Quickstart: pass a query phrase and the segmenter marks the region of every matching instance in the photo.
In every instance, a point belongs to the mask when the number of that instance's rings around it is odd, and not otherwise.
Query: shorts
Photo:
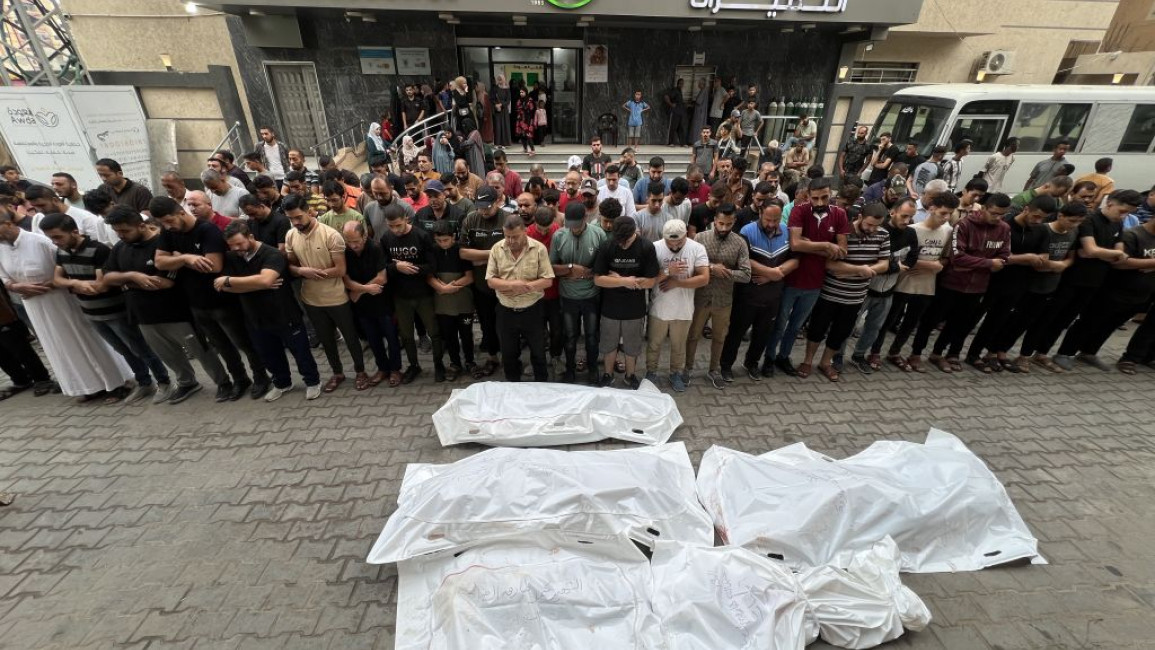
[[[620,340],[622,352],[628,357],[638,357],[642,352],[644,339],[643,330],[644,318],[625,320],[620,320],[609,318],[603,316],[600,321],[600,331],[599,352],[603,355],[616,352]]]
[[[627,138],[641,138],[641,125],[637,126],[627,126]]]

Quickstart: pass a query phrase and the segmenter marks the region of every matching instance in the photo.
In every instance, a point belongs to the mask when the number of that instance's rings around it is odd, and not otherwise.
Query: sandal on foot
[[[952,372],[961,372],[963,369],[959,359],[954,357],[950,357],[945,359]]]
[[[1062,373],[1066,371],[1059,366],[1052,360],[1048,357],[1044,356],[1036,356],[1031,359],[1035,364],[1039,365],[1055,373]]]
[[[797,366],[796,371],[796,377],[800,379],[806,379],[810,374],[813,366],[809,363],[802,363]]]
[[[882,367],[881,358],[879,354],[871,354],[867,356],[867,362],[870,368],[874,371],[879,371]]]
[[[326,383],[323,388],[324,393],[333,393],[345,380],[345,375],[333,375]]]
[[[355,380],[355,390],[360,391],[367,390],[370,386],[370,377],[364,372],[356,373]]]
[[[491,360],[487,360],[480,369],[481,376],[478,377],[477,373],[474,374],[475,378],[487,377],[491,376],[495,373],[499,366],[498,362]]]
[[[369,378],[369,387],[375,387],[381,383],[386,379],[387,375],[383,371],[379,371]]]
[[[928,359],[929,362],[940,370],[940,371],[948,374],[952,372],[950,365],[944,358],[939,355],[931,355]]]
[[[1136,374],[1137,369],[1135,363],[1130,361],[1120,361],[1116,363],[1116,367],[1122,374],[1132,375]]]
[[[839,382],[840,378],[840,373],[831,366],[826,366],[818,365],[817,370],[831,382]]]
[[[910,369],[918,373],[927,373],[927,368],[923,364],[920,356],[913,355],[907,358],[906,362]]]
[[[391,371],[389,375],[388,383],[390,387],[396,388],[397,386],[401,385],[403,377],[399,371]]]
[[[985,374],[989,374],[993,373],[993,370],[985,359],[973,358],[967,358],[966,363],[977,369]]]
[[[887,361],[904,372],[912,372],[912,367],[910,363],[900,355],[888,355],[886,359]]]

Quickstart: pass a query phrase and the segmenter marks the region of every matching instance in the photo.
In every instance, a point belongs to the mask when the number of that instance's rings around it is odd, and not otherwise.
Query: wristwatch
[[[573,263],[569,263],[567,269],[568,267],[568,272],[571,276],[573,272]]]
[[[231,287],[231,277],[227,275],[224,279],[224,284],[223,282],[224,287],[232,288]]]

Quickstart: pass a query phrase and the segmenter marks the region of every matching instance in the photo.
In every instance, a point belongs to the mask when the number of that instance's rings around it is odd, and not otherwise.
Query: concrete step
[[[531,157],[523,153],[516,145],[506,149],[510,167],[524,178],[528,178],[530,165],[539,164],[543,166],[548,177],[555,180],[560,179],[568,171],[567,162],[570,156],[582,158],[590,152],[589,145],[555,145],[545,144],[537,148],[535,156]],[[691,163],[691,149],[687,147],[675,147],[643,145],[638,147],[635,158],[640,166],[644,169],[652,157],[659,156],[664,159],[667,169],[679,174]],[[603,150],[616,161],[623,147],[607,147]]]

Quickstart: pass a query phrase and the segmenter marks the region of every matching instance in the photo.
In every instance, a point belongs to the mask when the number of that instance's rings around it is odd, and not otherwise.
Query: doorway
[[[492,45],[488,46],[464,46],[459,48],[461,67],[467,76],[484,81],[490,90],[494,87],[497,75],[503,74],[512,86],[523,81],[531,90],[540,82],[545,88],[549,141],[553,143],[577,143],[581,132],[581,47],[535,47]]]
[[[329,135],[315,67],[312,62],[264,62],[265,70],[273,101],[275,114],[281,129],[281,139],[294,147],[305,149],[328,139]]]

